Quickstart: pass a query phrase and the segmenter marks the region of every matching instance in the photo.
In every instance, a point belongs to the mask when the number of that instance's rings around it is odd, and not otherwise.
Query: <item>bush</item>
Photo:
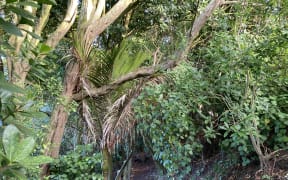
[[[138,129],[151,140],[151,144],[154,154],[154,159],[158,160],[166,169],[169,175],[183,177],[191,172],[191,160],[201,154],[202,142],[210,142],[211,139],[216,137],[216,133],[213,128],[212,119],[211,115],[202,107],[209,107],[210,105],[209,99],[211,96],[209,85],[201,75],[201,72],[194,68],[188,62],[176,68],[176,70],[167,75],[171,78],[169,83],[153,86],[146,87],[134,103],[134,111],[139,122]]]
[[[99,153],[94,153],[93,151],[93,147],[91,144],[83,146],[78,146],[75,151],[72,151],[65,155],[60,156],[60,158],[54,161],[51,165],[50,170],[51,174],[48,179],[55,180],[59,180],[57,179],[65,180],[72,179],[79,180],[83,179],[92,180],[98,180],[103,179],[101,167],[102,159],[102,155]]]

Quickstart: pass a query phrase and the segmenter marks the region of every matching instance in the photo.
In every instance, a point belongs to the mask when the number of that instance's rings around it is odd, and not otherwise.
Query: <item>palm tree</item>
[[[151,56],[146,50],[140,48],[141,44],[137,44],[133,38],[127,38],[117,47],[105,54],[103,51],[92,48],[91,52],[89,55],[89,62],[87,61],[81,75],[81,82],[82,88],[86,90],[88,94],[88,97],[82,100],[81,105],[81,111],[82,117],[85,121],[90,133],[90,136],[94,141],[99,142],[103,139],[103,128],[106,121],[110,121],[106,118],[109,117],[108,113],[111,105],[115,105],[120,101],[118,100],[126,97],[125,92],[132,87],[134,83],[132,82],[124,84],[112,93],[98,97],[90,97],[89,94],[89,89],[96,87],[100,87],[138,68],[145,60],[149,60]],[[105,177],[111,177],[112,173],[112,162],[111,149],[107,144],[102,144],[101,148],[104,160],[103,169],[103,173]],[[123,114],[122,118],[129,118],[130,109],[126,109],[128,114]],[[131,102],[129,102],[130,106]]]

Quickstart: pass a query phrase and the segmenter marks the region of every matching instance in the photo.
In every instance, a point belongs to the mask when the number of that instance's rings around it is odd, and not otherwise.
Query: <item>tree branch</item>
[[[187,54],[188,54],[190,49],[193,44],[194,40],[196,39],[199,34],[200,31],[214,11],[224,0],[212,0],[206,7],[204,11],[196,18],[194,22],[191,30],[189,35],[188,36],[188,41],[185,49],[183,50],[185,51],[180,52],[179,58],[180,60],[185,59],[186,59]]]
[[[87,97],[87,96],[96,97],[104,95],[114,90],[123,84],[129,81],[144,77],[148,77],[158,72],[173,68],[177,66],[177,62],[175,61],[170,61],[158,66],[154,66],[144,67],[120,77],[120,78],[109,84],[98,88],[93,88],[89,90],[89,96],[88,93],[85,91],[83,91],[79,93],[73,95],[73,99],[78,101],[83,99]]]
[[[50,12],[52,7],[52,5],[43,4],[40,19],[39,17],[39,21],[36,26],[34,32],[39,36],[41,36],[41,34],[49,19]],[[38,45],[39,41],[39,39],[32,39],[31,43],[35,48]]]
[[[119,0],[105,15],[100,18],[97,18],[97,16],[94,18],[88,21],[90,23],[87,23],[86,27],[83,28],[87,29],[85,31],[85,38],[86,38],[84,42],[87,42],[87,47],[89,47],[89,43],[90,45],[97,36],[98,36],[122,14],[134,1],[135,0]]]
[[[65,35],[71,27],[73,24],[76,18],[77,14],[78,0],[71,0],[67,10],[67,12],[64,19],[60,25],[58,27],[49,37],[45,43],[53,49],[56,47],[59,42]]]

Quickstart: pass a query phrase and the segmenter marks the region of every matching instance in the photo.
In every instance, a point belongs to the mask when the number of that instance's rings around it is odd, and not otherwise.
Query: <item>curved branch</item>
[[[85,42],[88,42],[88,46],[87,46],[88,48],[90,43],[91,44],[96,37],[100,34],[120,16],[130,5],[134,3],[135,0],[119,0],[105,15],[100,18],[96,16],[94,17],[96,18],[91,19],[85,28],[86,29],[85,36],[86,39]]]
[[[58,27],[49,37],[46,42],[46,45],[50,46],[53,50],[56,47],[59,42],[65,35],[71,27],[73,24],[76,18],[77,13],[78,1],[79,0],[71,0],[67,10],[67,12],[64,19],[60,25]]]
[[[144,77],[148,77],[158,72],[163,71],[176,67],[177,63],[176,61],[169,61],[166,63],[158,66],[154,66],[144,67],[120,77],[120,78],[109,84],[98,88],[93,88],[89,90],[89,96],[88,93],[85,91],[83,91],[79,93],[73,95],[73,99],[78,101],[83,99],[87,97],[87,96],[96,97],[104,95],[114,90],[123,84],[129,81]]]
[[[197,37],[198,36],[200,31],[205,24],[216,8],[220,6],[224,1],[225,0],[212,0],[206,7],[204,11],[196,18],[194,22],[191,31],[190,29],[190,33],[188,36],[188,41],[185,49],[180,54],[179,58],[181,59],[185,59],[194,41]]]
[[[50,12],[52,7],[52,5],[43,4],[41,14],[39,20],[39,21],[36,26],[34,32],[36,34],[39,36],[41,36],[41,34],[49,19]],[[38,45],[39,41],[39,39],[32,39],[31,44],[36,47]]]

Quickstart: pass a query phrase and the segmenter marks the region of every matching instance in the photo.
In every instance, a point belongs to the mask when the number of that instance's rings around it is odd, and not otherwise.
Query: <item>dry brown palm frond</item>
[[[83,118],[87,124],[87,126],[89,130],[89,131],[92,135],[94,140],[96,140],[97,137],[95,133],[95,127],[93,119],[91,113],[91,111],[87,102],[85,101],[87,100],[83,100],[82,103],[82,108]]]
[[[132,107],[132,102],[141,92],[144,86],[145,85],[160,84],[166,82],[169,78],[163,75],[155,77],[144,79],[133,89],[130,89],[128,93],[123,95],[115,101],[112,105],[108,110],[108,112],[104,118],[103,133],[103,138],[101,144],[102,147],[108,147],[109,151],[113,151],[114,147],[122,140],[128,138],[132,135],[136,122],[133,112]]]
[[[131,133],[135,125],[136,121],[133,114],[132,107],[132,101],[141,91],[143,84],[143,83],[138,84],[135,89],[131,89],[128,93],[123,95],[114,102],[113,104],[109,109],[107,114],[104,119],[103,132],[102,147],[108,147],[109,151],[111,152],[114,148],[116,144],[117,144],[123,139],[129,136]]]

